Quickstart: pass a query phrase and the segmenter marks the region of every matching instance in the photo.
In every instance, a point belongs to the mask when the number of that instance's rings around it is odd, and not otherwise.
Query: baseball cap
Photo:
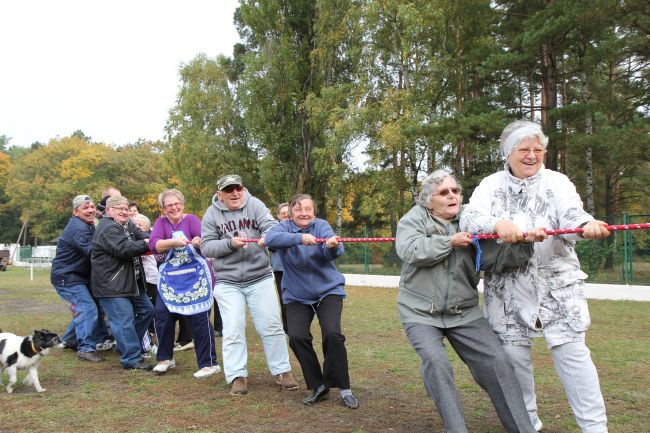
[[[217,186],[218,190],[222,190],[226,187],[230,185],[243,185],[241,177],[237,175],[231,174],[229,175],[224,176],[217,181]]]
[[[78,195],[76,196],[75,196],[72,202],[73,209],[77,209],[80,206],[87,202],[93,202],[93,200],[90,196],[86,195]]]

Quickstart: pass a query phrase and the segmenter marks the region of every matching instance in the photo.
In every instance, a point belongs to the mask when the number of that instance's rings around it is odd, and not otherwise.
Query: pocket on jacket
[[[433,309],[435,304],[433,299],[422,294],[400,286],[398,293],[398,303],[412,310],[430,315],[433,313],[440,313],[437,309]]]

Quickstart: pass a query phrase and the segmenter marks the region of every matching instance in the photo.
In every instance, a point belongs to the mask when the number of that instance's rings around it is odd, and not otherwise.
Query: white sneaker
[[[221,372],[221,368],[218,364],[214,366],[210,366],[204,367],[199,370],[192,375],[196,378],[203,378],[208,377],[214,374],[219,373]]]
[[[162,374],[166,373],[169,369],[174,368],[176,365],[175,360],[171,359],[173,360],[166,360],[158,362],[158,364],[153,368],[153,372],[157,374]]]
[[[177,343],[173,349],[173,351],[182,351],[194,348],[194,343],[195,342],[191,341],[190,342],[184,345],[181,345]]]
[[[534,429],[539,432],[540,431],[542,430],[543,426],[543,425],[540,419],[538,419],[536,423],[534,425]]]
[[[115,340],[111,339],[108,339],[104,341],[104,342],[96,344],[96,351],[107,351],[111,350],[115,348],[116,344]]]

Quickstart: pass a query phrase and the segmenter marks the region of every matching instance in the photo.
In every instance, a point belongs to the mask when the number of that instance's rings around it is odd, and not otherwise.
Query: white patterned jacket
[[[589,314],[582,283],[587,276],[581,269],[574,247],[578,235],[572,235],[550,236],[543,242],[535,242],[535,253],[527,264],[512,271],[498,274],[486,273],[484,277],[485,297],[484,314],[502,341],[523,344],[530,337],[546,335],[550,346],[572,340],[587,329],[590,323]],[[513,176],[506,165],[505,170],[486,177],[474,191],[461,217],[460,229],[474,233],[492,233],[496,222],[500,220],[509,220],[525,231],[540,227],[548,229],[565,229],[578,227],[594,219],[582,208],[582,202],[572,182],[564,175],[542,167],[538,173],[526,179],[519,179]],[[548,331],[555,335],[553,345],[549,339]]]

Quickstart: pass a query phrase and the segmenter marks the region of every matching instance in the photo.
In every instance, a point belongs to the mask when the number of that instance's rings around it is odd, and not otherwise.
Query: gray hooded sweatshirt
[[[259,239],[264,233],[277,223],[264,203],[252,196],[246,188],[242,207],[235,210],[229,210],[221,200],[215,195],[212,200],[212,204],[206,211],[202,219],[201,240],[201,251],[207,257],[215,259],[213,265],[216,282],[243,287],[255,283],[272,276],[268,254],[266,248],[261,248],[255,243],[251,243],[242,248],[237,249],[231,246],[231,239],[236,236]]]

